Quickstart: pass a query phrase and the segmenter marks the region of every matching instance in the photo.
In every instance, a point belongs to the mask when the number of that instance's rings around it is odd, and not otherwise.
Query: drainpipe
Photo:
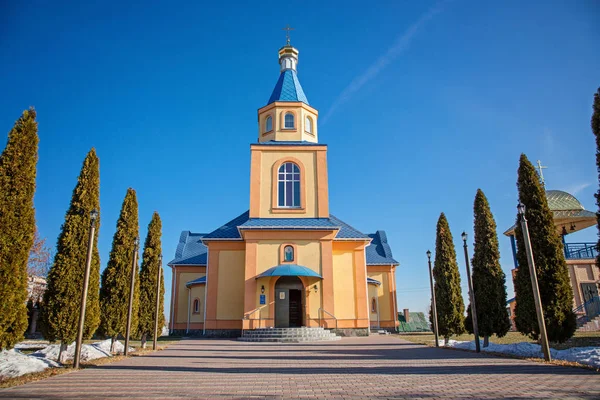
[[[394,326],[394,331],[398,332],[398,328],[396,326],[396,322],[398,318],[397,301],[396,284],[394,267],[392,265],[392,276],[393,290],[392,294],[394,297],[393,296],[394,311],[393,320]]]
[[[370,322],[370,303],[368,295],[368,283],[366,278],[368,277],[367,271],[366,252],[366,248],[368,245],[363,248],[363,254],[365,273],[365,283],[364,281],[367,297],[366,295],[367,302],[366,300],[367,316],[368,321],[367,328],[367,336],[370,335],[371,331]],[[379,306],[378,308],[378,313],[379,311]]]
[[[175,299],[178,293],[177,292],[177,288],[176,281],[177,277],[176,270],[176,266],[170,266],[172,270],[172,283],[171,300],[171,304],[170,321],[171,331],[174,331],[175,319]]]
[[[208,263],[209,258],[209,254],[208,247],[207,248],[207,256],[205,270],[205,278],[206,276],[205,285],[204,307],[203,316],[203,336],[207,335],[206,334],[206,322],[207,302],[208,281],[208,267],[209,261]]]
[[[189,332],[190,325],[190,321],[191,315],[190,317],[191,311],[191,287],[188,287],[188,306],[187,321],[186,334],[190,333]]]
[[[377,328],[379,329],[381,328],[380,323],[380,311],[378,297],[379,299],[378,292],[377,295],[375,297],[376,301],[377,313]],[[378,291],[379,287],[378,289],[377,287],[377,293]]]

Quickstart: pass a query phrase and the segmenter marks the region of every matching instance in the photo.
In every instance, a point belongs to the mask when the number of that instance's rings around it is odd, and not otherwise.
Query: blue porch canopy
[[[381,285],[381,282],[378,281],[372,278],[368,277],[367,278],[367,282],[368,284],[379,285],[377,286]]]
[[[191,281],[190,281],[186,283],[186,287],[188,287],[188,288],[193,286],[202,284],[206,284],[206,276],[204,276]]]
[[[283,276],[298,276],[313,277],[317,278],[322,279],[322,276],[310,269],[306,267],[294,264],[283,264],[270,268],[262,273],[256,277],[256,279],[264,277]]]

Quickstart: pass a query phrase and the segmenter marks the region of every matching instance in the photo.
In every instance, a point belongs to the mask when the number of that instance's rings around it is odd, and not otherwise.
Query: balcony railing
[[[598,254],[597,243],[564,243],[564,250],[566,259],[595,259]]]

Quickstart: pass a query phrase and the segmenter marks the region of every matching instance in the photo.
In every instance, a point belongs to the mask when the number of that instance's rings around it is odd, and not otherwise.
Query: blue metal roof
[[[215,239],[240,240],[241,238],[238,228],[241,225],[249,219],[249,211],[247,211],[213,231],[203,237],[203,239]]]
[[[341,227],[335,224],[328,218],[251,218],[239,226],[240,229],[320,229],[338,229]]]
[[[314,277],[322,279],[321,275],[314,271],[306,267],[294,264],[283,264],[271,268],[265,271],[256,277],[256,279],[264,277],[281,276],[299,276]]]
[[[379,230],[374,234],[367,235],[373,239],[370,244],[366,249],[366,259],[367,265],[399,265],[398,261],[393,258],[391,249],[387,241],[387,237],[385,231]]]
[[[367,277],[367,283],[370,284],[379,285],[377,286],[381,285],[381,282],[369,277]]]
[[[339,229],[335,238],[348,240],[357,239],[369,239],[369,236],[361,232],[332,215],[328,218],[249,218],[249,210],[210,233],[203,236],[202,240],[242,240],[239,229]]]
[[[369,239],[369,236],[359,231],[353,227],[334,216],[330,214],[330,220],[335,224],[340,226],[340,230],[336,236],[336,239]]]
[[[307,98],[301,86],[295,70],[287,69],[282,72],[267,104],[270,104],[277,101],[290,102],[302,102],[308,105],[309,103]]]
[[[282,141],[270,140],[270,141],[254,143],[250,144],[253,146],[260,145],[265,145],[270,146],[268,145],[279,146],[286,146],[284,145],[296,146],[300,145],[305,146],[327,146],[327,144],[313,142],[305,141]]]
[[[191,287],[196,285],[205,284],[206,284],[206,276],[204,276],[191,281],[190,281],[186,283],[186,287]]]
[[[183,231],[180,236],[180,239],[176,251],[175,258],[167,264],[170,265],[207,265],[207,248],[200,240],[206,235],[201,233],[193,233],[189,231]]]

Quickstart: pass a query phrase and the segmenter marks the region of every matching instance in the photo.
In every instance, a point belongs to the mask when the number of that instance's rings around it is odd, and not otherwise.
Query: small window
[[[265,127],[264,132],[268,132],[272,130],[272,117],[270,116],[268,116],[265,121]]]
[[[195,313],[199,313],[200,306],[200,302],[199,299],[194,299],[193,306],[193,312]]]
[[[371,307],[371,311],[372,313],[376,313],[377,311],[377,301],[375,297],[373,297],[372,300]]]
[[[284,261],[286,262],[290,262],[294,261],[294,251],[293,247],[288,245],[289,246],[285,246],[284,251]]]
[[[305,126],[305,131],[312,134],[313,132],[312,124],[312,120],[310,117],[306,117]]]
[[[301,206],[300,201],[300,171],[298,166],[295,163],[287,162],[282,164],[278,172],[278,207],[298,208]]]
[[[294,115],[291,113],[286,113],[284,119],[284,128],[287,129],[293,129],[294,127]]]

